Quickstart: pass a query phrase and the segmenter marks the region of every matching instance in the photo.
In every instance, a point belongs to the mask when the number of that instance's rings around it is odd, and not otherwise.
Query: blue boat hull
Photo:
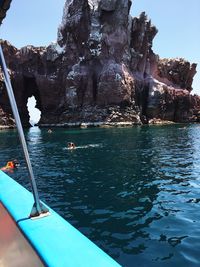
[[[31,266],[74,267],[119,267],[120,265],[71,225],[60,216],[56,212],[49,208],[50,212],[49,216],[33,220],[29,218],[30,211],[33,204],[33,198],[32,194],[0,170],[0,245],[0,263],[6,263],[2,266],[9,267],[14,266],[16,267]],[[19,261],[19,265],[15,264]]]

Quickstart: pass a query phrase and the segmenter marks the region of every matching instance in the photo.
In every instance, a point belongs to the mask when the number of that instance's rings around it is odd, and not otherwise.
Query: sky
[[[145,11],[148,17],[157,28],[158,32],[153,42],[153,51],[162,58],[173,58],[180,57],[184,58],[192,63],[196,63],[199,65],[197,68],[198,73],[195,75],[193,85],[193,93],[200,95],[200,33],[199,35],[200,27],[200,0],[164,0],[160,1],[156,0],[132,0],[131,15],[134,16],[138,16],[141,12]],[[63,10],[65,0],[13,0],[10,8],[0,28],[0,38],[5,39],[18,48],[30,44],[37,46],[49,45],[53,41],[57,40],[57,30],[60,23],[61,23]]]

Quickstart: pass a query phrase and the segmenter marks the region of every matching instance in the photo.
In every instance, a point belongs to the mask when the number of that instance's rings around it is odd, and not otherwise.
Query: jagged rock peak
[[[115,21],[117,22],[115,23],[119,23],[121,17],[124,15],[128,16],[132,2],[131,0],[125,0],[121,1],[113,0],[66,0],[65,5],[63,11],[63,15],[61,24],[59,28],[58,36],[58,40],[60,38],[60,34],[65,27],[69,24],[69,20],[71,20],[73,16],[73,18],[76,23],[81,17],[81,15],[87,13],[89,7],[90,16],[94,15],[95,11],[100,17],[102,12],[111,12],[119,10],[121,10],[121,16],[119,13],[119,19]],[[124,12],[124,10],[126,10],[126,14]],[[111,15],[111,13],[108,14]]]
[[[159,59],[158,64],[157,72],[159,80],[166,83],[166,84],[175,86],[180,88],[184,88],[190,91],[192,90],[192,86],[193,78],[196,73],[196,70],[197,64],[193,63],[192,64],[188,61],[183,58],[167,58],[169,59],[163,58],[165,59]]]

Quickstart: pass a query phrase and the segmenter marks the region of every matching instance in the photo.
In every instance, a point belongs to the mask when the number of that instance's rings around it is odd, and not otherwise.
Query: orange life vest
[[[10,162],[7,162],[6,168],[10,169],[14,169],[15,167],[13,162],[12,161],[8,161]]]

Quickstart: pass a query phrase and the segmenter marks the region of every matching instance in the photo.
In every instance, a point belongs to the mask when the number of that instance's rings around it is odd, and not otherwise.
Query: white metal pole
[[[28,169],[31,182],[31,185],[33,193],[35,203],[36,215],[38,215],[46,211],[47,210],[43,211],[42,208],[42,204],[40,203],[36,182],[34,176],[32,167],[26,143],[22,126],[19,114],[14,95],[12,87],[10,80],[10,78],[6,65],[1,45],[0,46],[0,63],[3,73],[6,87],[10,102],[13,114],[17,128],[19,136],[20,141],[22,146],[26,162]]]

